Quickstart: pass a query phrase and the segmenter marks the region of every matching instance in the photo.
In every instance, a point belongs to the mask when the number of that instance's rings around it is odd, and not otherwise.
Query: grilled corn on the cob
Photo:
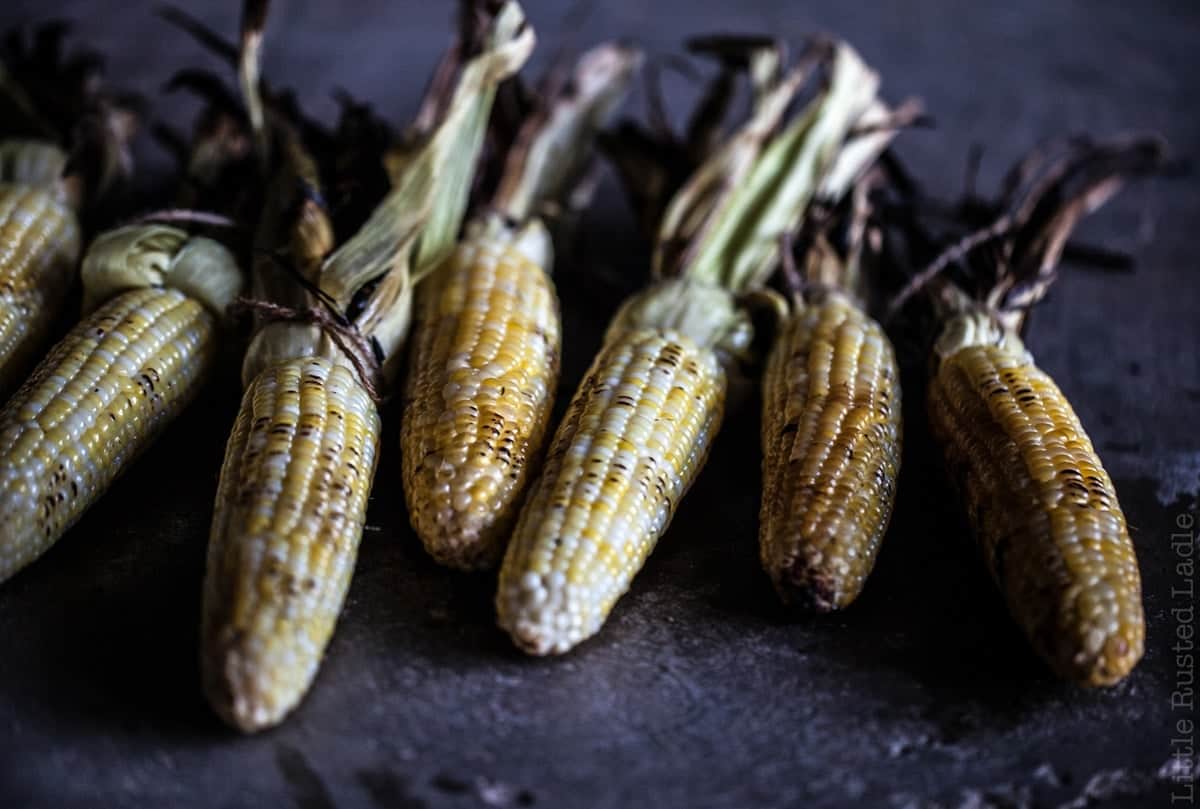
[[[145,223],[115,229],[95,238],[82,263],[84,317],[48,355],[0,414],[0,582],[48,549],[125,470],[200,389],[216,358],[219,319],[242,285],[242,274],[231,251],[216,241],[168,225]],[[188,153],[178,198],[200,205],[215,190],[224,190],[224,183],[204,183],[206,193],[196,196],[195,181],[234,172],[246,157],[245,135],[211,102],[201,117]],[[28,179],[40,165],[57,174],[53,152],[40,147],[41,157],[28,150],[8,154],[16,159],[1,162]]]
[[[516,526],[513,542],[501,572],[497,606],[502,624],[521,648],[534,654],[561,653],[595,633],[648,557],[704,461],[722,417],[726,380],[716,352],[679,329],[635,327],[613,330],[576,393],[550,447],[546,463]]]
[[[53,349],[0,414],[0,582],[39,556],[62,535],[157,436],[197,392],[215,357],[218,317],[240,286],[240,273],[230,252],[217,242],[163,226],[151,225],[119,229],[99,237],[85,259],[84,280],[90,294],[115,286],[115,295],[84,319]],[[144,271],[140,284],[132,283],[138,266]]]
[[[69,289],[81,248],[81,229],[75,212],[53,185],[41,186],[0,182],[0,395],[15,385],[47,341],[53,324]]]
[[[847,140],[821,181],[820,205],[829,205],[846,196],[848,204],[833,209],[846,212],[844,249],[839,252],[825,235],[841,226],[836,217],[806,216],[800,227],[806,236],[800,262],[805,277],[792,277],[794,312],[780,328],[763,377],[762,443],[763,498],[760,513],[760,551],[762,564],[784,602],[822,613],[846,607],[858,596],[871,570],[892,513],[901,456],[901,392],[895,352],[881,326],[864,311],[874,283],[863,270],[872,257],[864,250],[868,185],[857,185],[894,136],[898,113],[878,101],[861,118],[858,128],[866,133]],[[912,103],[905,114],[917,111]]]
[[[548,237],[539,224],[516,233],[501,226],[493,228],[479,222],[449,259],[419,290],[413,352],[402,424],[402,456],[405,492],[412,524],[432,556],[440,562],[464,568],[488,567],[500,550],[545,431],[557,382],[561,331],[553,282],[544,268],[550,263]]]
[[[906,292],[927,284],[942,327],[934,346],[927,405],[934,435],[941,445],[949,475],[961,494],[981,553],[1010,610],[1036,650],[1061,677],[1089,686],[1111,685],[1126,676],[1142,656],[1145,632],[1139,572],[1135,552],[1114,487],[1074,410],[1054,382],[1038,368],[1019,336],[1029,310],[1052,284],[1060,255],[1076,222],[1115,193],[1125,177],[1162,166],[1164,149],[1156,139],[1101,143],[1076,138],[1059,150],[1039,151],[1019,163],[1006,184],[1006,194],[996,205],[994,223],[946,248]],[[955,263],[964,270],[953,279],[937,273]]]
[[[242,369],[247,392],[222,467],[209,548],[201,633],[203,680],[210,703],[225,720],[247,733],[276,724],[300,701],[314,677],[345,597],[362,532],[378,447],[379,417],[371,390],[389,377],[407,328],[412,282],[447,255],[459,228],[474,164],[496,84],[518,69],[532,49],[533,34],[516,2],[505,2],[491,15],[465,15],[487,28],[462,39],[480,46],[463,64],[452,99],[439,102],[440,118],[395,163],[394,189],[353,237],[327,257],[331,229],[322,207],[315,169],[301,142],[272,109],[251,118],[266,121],[279,163],[259,240],[268,249],[284,245],[282,257],[307,282],[303,286],[266,259],[256,265],[254,294],[272,308],[261,322]],[[265,110],[257,94],[257,32],[243,37],[242,83],[251,109]],[[308,189],[298,201],[297,187]]]
[[[405,494],[412,523],[428,551],[438,562],[465,569],[494,566],[510,533],[532,465],[540,453],[558,381],[561,324],[551,272],[554,258],[549,236],[540,218],[553,205],[563,205],[591,158],[591,139],[608,111],[621,97],[636,64],[636,52],[606,44],[584,54],[565,89],[527,122],[508,161],[490,212],[469,224],[464,239],[445,264],[418,288],[411,365],[406,390],[401,439]]]
[[[276,364],[257,376],[247,389],[228,447],[217,496],[205,589],[205,689],[224,718],[246,731],[271,724],[287,713],[311,683],[348,589],[366,513],[366,503],[375,466],[380,424],[377,409],[352,368],[316,356]]]
[[[502,565],[496,603],[499,622],[519,647],[533,654],[562,653],[596,632],[647,558],[700,469],[722,417],[727,374],[750,350],[753,329],[738,296],[758,288],[775,267],[781,238],[812,195],[832,153],[872,101],[877,79],[846,45],[835,47],[829,86],[793,124],[779,132],[779,124],[803,77],[796,69],[775,82],[742,128],[695,173],[667,208],[656,247],[656,273],[660,279],[624,305],[606,335],[605,344],[576,395],[551,444],[550,456],[523,509]]]
[[[843,608],[857,596],[872,566],[890,516],[900,461],[900,387],[895,354],[884,330],[843,293],[835,292],[808,304],[785,325],[769,358],[763,384],[763,496],[760,522],[762,562],[783,600],[821,611]]]
[[[1109,685],[1126,676],[1143,654],[1144,624],[1138,563],[1114,486],[1073,409],[1052,379],[1039,369],[1016,335],[1002,333],[986,321],[968,325],[966,316],[949,323],[929,390],[928,408],[934,433],[944,451],[947,468],[962,490],[973,529],[990,572],[1003,591],[1008,606],[1038,652],[1063,677],[1090,685]]]

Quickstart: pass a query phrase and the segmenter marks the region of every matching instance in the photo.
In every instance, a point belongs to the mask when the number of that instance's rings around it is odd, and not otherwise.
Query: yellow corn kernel
[[[1127,675],[1143,654],[1144,630],[1140,577],[1134,550],[1113,485],[1075,413],[1061,391],[1020,346],[974,344],[944,357],[930,387],[929,408],[933,430],[944,451],[949,473],[963,491],[973,529],[984,558],[1010,609],[1037,651],[1059,675],[1086,685],[1110,685]]]
[[[403,484],[412,524],[430,554],[441,563],[464,569],[488,568],[498,561],[512,527],[529,474],[530,464],[540,453],[557,383],[560,352],[560,323],[553,283],[543,268],[514,242],[516,234],[508,230],[470,236],[429,280],[418,288],[417,317],[402,425]]]
[[[144,288],[122,293],[80,322],[48,355],[0,414],[0,582],[46,551],[118,477],[196,393],[216,354],[216,320],[212,313],[197,301],[171,288]]]
[[[226,453],[219,484],[209,548],[202,621],[202,655],[204,688],[216,711],[230,723],[248,733],[277,723],[299,702],[314,677],[347,592],[361,536],[376,461],[380,424],[376,407],[353,370],[316,356],[277,363],[260,373],[247,388]]]
[[[72,275],[79,258],[81,243],[80,227],[75,213],[57,197],[54,189],[17,184],[0,184],[0,393],[9,392],[19,383],[45,346],[52,326],[71,285]]]
[[[726,378],[715,353],[673,330],[640,329],[616,332],[595,360],[554,437],[542,472],[522,510],[501,568],[496,604],[499,623],[522,649],[534,654],[563,653],[599,630],[616,600],[624,593],[667,527],[677,505],[701,467],[722,415]]]
[[[763,495],[760,519],[761,562],[784,601],[822,612],[843,608],[856,598],[871,570],[892,512],[901,452],[901,407],[898,369],[893,348],[880,326],[844,295],[832,292],[823,301],[806,306],[786,324],[770,355],[764,379],[762,431],[763,459]]]

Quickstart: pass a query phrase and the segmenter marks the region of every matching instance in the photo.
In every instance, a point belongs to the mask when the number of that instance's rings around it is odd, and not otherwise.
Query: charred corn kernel
[[[762,431],[764,491],[760,519],[761,561],[784,601],[822,612],[843,608],[857,597],[872,567],[891,514],[900,462],[901,401],[895,353],[883,329],[846,296],[834,292],[821,302],[806,306],[788,322],[771,352],[764,379]]]
[[[228,722],[247,732],[275,724],[298,703],[314,676],[347,592],[362,532],[375,463],[380,424],[376,407],[352,369],[312,356],[269,366],[248,385],[227,449],[219,484],[209,549],[202,625],[203,679],[210,701]]]
[[[543,470],[523,508],[501,569],[497,601],[498,621],[520,647],[533,654],[561,653],[598,631],[616,600],[624,593],[669,524],[676,507],[702,465],[722,415],[725,376],[715,352],[672,330],[643,329],[619,333],[610,339],[587,374],[553,440]]]
[[[43,361],[0,414],[0,581],[5,579],[46,551],[85,511],[198,391],[199,383],[216,356],[216,318],[203,305],[172,288],[143,288],[120,294],[78,324]]]
[[[486,568],[497,563],[515,519],[532,461],[541,449],[558,379],[560,332],[557,298],[550,277],[518,242],[520,235],[506,229],[467,238],[443,267],[418,289],[418,316],[402,426],[402,450],[404,487],[412,524],[430,554],[441,563],[464,569]]]
[[[17,184],[0,184],[0,391],[9,390],[17,385],[46,343],[51,328],[65,298],[81,248],[80,227],[75,213],[56,196],[54,189]]]
[[[1144,625],[1139,568],[1115,490],[1076,414],[1060,390],[1013,337],[1003,344],[970,344],[944,355],[930,386],[929,407],[933,430],[944,451],[948,470],[965,495],[970,521],[984,558],[1010,609],[1038,652],[1060,675],[1087,685],[1107,685],[1126,676],[1143,653]]]

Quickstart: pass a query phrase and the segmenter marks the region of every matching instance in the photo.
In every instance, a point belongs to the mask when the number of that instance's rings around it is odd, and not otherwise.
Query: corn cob
[[[500,579],[498,608],[506,628],[520,647],[534,654],[561,653],[597,631],[670,522],[677,505],[702,466],[722,416],[726,379],[714,352],[703,348],[681,331],[636,328],[608,342],[587,373],[552,444],[542,475],[516,528],[509,557],[521,563],[504,565]]]
[[[435,105],[441,116],[394,160],[394,188],[352,238],[328,256],[332,231],[322,206],[316,170],[304,144],[258,96],[258,33],[243,34],[242,85],[254,120],[267,122],[259,140],[272,143],[278,162],[259,239],[262,246],[277,249],[307,283],[302,287],[267,261],[259,261],[254,276],[254,295],[276,307],[291,307],[291,322],[263,318],[242,366],[246,392],[222,468],[209,547],[201,635],[203,681],[210,703],[225,720],[246,733],[274,725],[296,706],[312,682],[344,601],[361,537],[378,448],[379,419],[372,388],[389,377],[408,324],[412,282],[446,257],[460,226],[469,183],[496,84],[518,69],[532,48],[533,34],[516,3],[507,1],[493,15],[464,15],[488,27],[463,39],[481,47],[462,65],[453,97]],[[297,185],[308,190],[300,201],[294,198]]]
[[[440,562],[463,568],[487,567],[495,561],[529,472],[529,461],[541,446],[556,386],[560,351],[560,322],[553,284],[537,254],[521,248],[521,236],[510,232],[489,236],[468,234],[464,242],[419,291],[413,352],[402,424],[402,453],[404,484],[411,522],[432,556]]]
[[[490,213],[472,221],[461,244],[442,268],[419,288],[411,367],[407,385],[401,435],[404,487],[412,524],[430,554],[441,563],[465,569],[494,566],[511,530],[532,463],[540,451],[558,380],[561,323],[551,272],[553,260],[549,237],[537,214],[568,193],[589,161],[591,140],[605,113],[622,94],[632,74],[637,54],[615,46],[602,46],[584,55],[567,88],[544,113],[530,119],[511,156]]]
[[[241,283],[234,257],[219,243],[164,226],[148,225],[117,229],[98,238],[83,262],[85,290],[106,301],[76,325],[39,365],[31,377],[0,412],[0,582],[38,557],[62,536],[196,394],[215,357],[218,315]]]
[[[825,236],[842,224],[835,217],[806,214],[800,226],[806,236],[801,257],[806,277],[802,278],[789,263],[786,278],[793,286],[794,311],[780,328],[763,377],[762,442],[763,497],[760,513],[760,553],[763,566],[784,602],[822,613],[844,608],[858,596],[873,565],[892,513],[901,453],[901,395],[896,355],[883,329],[863,309],[872,289],[862,270],[868,183],[859,181],[890,142],[902,121],[920,110],[912,101],[893,111],[878,101],[861,117],[858,128],[866,133],[847,139],[821,181],[820,205],[848,197],[846,231],[844,257]]]
[[[1143,653],[1144,627],[1139,570],[1132,542],[1112,483],[1072,407],[1052,380],[1038,368],[1015,335],[1007,335],[998,345],[987,329],[964,329],[952,322],[947,328],[973,336],[943,355],[929,388],[928,408],[935,437],[943,448],[947,467],[962,489],[972,527],[989,570],[1003,592],[1009,608],[1037,650],[1060,676],[1089,685],[1108,685],[1120,680],[1132,669]]]
[[[90,54],[63,61],[63,28],[51,24],[38,32],[33,48],[28,48],[19,34],[6,39],[0,71],[0,100],[5,106],[0,135],[0,397],[5,397],[17,386],[44,349],[72,285],[82,245],[79,211],[98,200],[129,166],[125,146],[133,134],[134,116],[106,96]],[[73,160],[56,144],[72,140]]]
[[[882,328],[842,293],[831,293],[822,301],[807,305],[786,324],[769,358],[763,384],[763,497],[760,521],[762,562],[783,600],[823,612],[843,608],[857,596],[871,568],[889,520],[900,461],[900,389],[895,354]]]
[[[5,391],[14,385],[44,345],[71,284],[71,278],[79,258],[81,239],[80,227],[76,214],[58,195],[53,188],[0,182],[0,391]]]
[[[271,724],[288,711],[312,680],[347,591],[365,518],[367,497],[375,466],[380,424],[376,407],[351,368],[314,356],[277,364],[257,376],[248,388],[228,445],[217,497],[204,598],[206,653],[222,666],[205,665],[205,689],[225,720],[247,730]]]
[[[144,223],[102,233],[91,245],[81,265],[85,316],[50,353],[0,414],[0,582],[36,558],[61,537],[130,465],[196,394],[214,365],[220,316],[241,287],[242,275],[231,252],[217,241],[165,225]],[[209,104],[192,141],[181,186],[183,199],[192,194],[191,181],[236,169],[245,154],[237,126],[212,126],[224,118]],[[32,149],[17,151],[15,161],[1,161],[26,178],[37,165],[54,166],[53,155],[41,146],[42,158]]]
[[[148,288],[125,292],[77,325],[51,353],[0,414],[0,509],[4,537],[0,547],[0,581],[35,559],[66,531],[195,394],[200,380],[214,359],[216,317],[201,304],[177,290]]]
[[[1062,677],[1089,686],[1111,685],[1126,676],[1142,656],[1145,632],[1138,562],[1114,488],[1074,410],[1054,382],[1037,366],[1018,335],[1030,308],[1054,281],[1056,265],[1075,222],[1115,193],[1124,177],[1161,166],[1163,151],[1157,140],[1095,145],[1085,139],[1074,141],[1063,155],[1036,152],[1013,171],[993,225],[949,246],[905,292],[927,283],[943,328],[935,344],[927,404],[933,432],[944,453],[948,473],[961,494],[982,556],[1013,614],[1039,655]],[[952,263],[965,263],[967,275],[954,282],[936,274]],[[986,251],[973,248],[995,241]]]
[[[740,297],[759,289],[779,258],[779,240],[809,201],[834,145],[840,143],[873,99],[877,79],[846,45],[834,48],[829,85],[795,122],[780,131],[780,121],[804,77],[796,68],[774,82],[748,122],[701,166],[666,208],[656,247],[655,283],[625,303],[610,326],[604,346],[576,395],[551,444],[549,457],[523,508],[502,565],[496,601],[498,621],[521,649],[534,654],[563,653],[597,631],[667,528],[679,502],[698,474],[722,418],[728,371],[748,356],[754,330]]]

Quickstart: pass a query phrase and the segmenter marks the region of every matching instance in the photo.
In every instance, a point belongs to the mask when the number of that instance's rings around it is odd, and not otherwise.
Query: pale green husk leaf
[[[811,102],[800,117],[753,156],[753,164],[746,179],[733,185],[728,199],[715,216],[711,227],[701,233],[679,273],[742,292],[761,286],[778,265],[781,237],[795,227],[854,125],[874,103],[879,78],[846,43],[837,44],[827,88]],[[676,235],[666,229],[660,236],[660,244]],[[680,194],[685,205],[690,185]]]
[[[517,145],[508,156],[500,185],[493,200],[493,207],[514,223],[523,223],[533,216],[553,212],[548,209],[565,204],[583,206],[587,200],[572,194],[581,176],[593,160],[596,134],[623,100],[641,62],[640,51],[617,43],[605,43],[584,53],[577,62],[570,80],[556,97],[549,99],[544,113],[532,119],[520,134]]]
[[[527,23],[521,5],[510,0],[497,12],[480,53],[464,65],[444,117],[416,160],[428,160],[435,169],[435,200],[417,246],[413,262],[414,278],[418,279],[443,260],[455,244],[467,208],[471,186],[497,87],[501,82],[515,74],[528,59],[536,42],[534,31]],[[400,171],[411,170],[412,159],[406,161]],[[403,185],[397,173],[393,173],[393,184]]]
[[[728,217],[728,211],[737,201],[737,191],[750,175],[765,143],[778,127],[805,78],[803,70],[792,69],[773,90],[758,99],[753,116],[697,170],[672,199],[663,215],[653,257],[653,272],[656,278],[681,275],[686,271],[696,277],[695,270],[684,270],[694,265],[697,251],[703,247],[706,236]],[[708,283],[719,283],[719,278],[709,278]]]
[[[203,236],[192,236],[179,228],[156,224],[140,224],[122,227],[102,234],[93,241],[81,264],[84,312],[92,311],[117,294],[131,289],[169,286],[180,290],[203,303],[218,315],[222,315],[241,289],[242,276],[234,256],[223,244]]]
[[[870,130],[863,134],[854,136],[845,142],[821,181],[817,198],[835,202],[844,197],[870,168],[896,137],[899,129],[888,125],[891,119],[892,111],[882,100],[876,99],[855,123],[857,129]]]
[[[667,278],[655,282],[625,302],[611,322],[605,340],[613,340],[623,332],[645,328],[679,331],[701,346],[716,350],[728,366],[734,359],[746,359],[753,339],[753,326],[750,316],[727,288],[688,278]]]
[[[453,250],[466,208],[475,167],[497,85],[517,71],[531,53],[535,38],[518,3],[508,0],[491,20],[479,51],[462,66],[451,98],[437,124],[388,164],[394,186],[357,233],[323,261],[310,279],[327,298],[324,302],[307,293],[301,296],[309,307],[330,305],[343,314],[370,284],[370,291],[351,324],[382,353],[384,378],[392,374],[410,321],[412,287]],[[317,354],[340,362],[347,360],[326,334],[312,325],[272,322],[260,329],[251,343],[243,369],[243,379],[249,379],[270,362]],[[295,306],[297,301],[278,292],[287,278],[267,261],[256,266],[256,292],[267,291],[266,299]]]

